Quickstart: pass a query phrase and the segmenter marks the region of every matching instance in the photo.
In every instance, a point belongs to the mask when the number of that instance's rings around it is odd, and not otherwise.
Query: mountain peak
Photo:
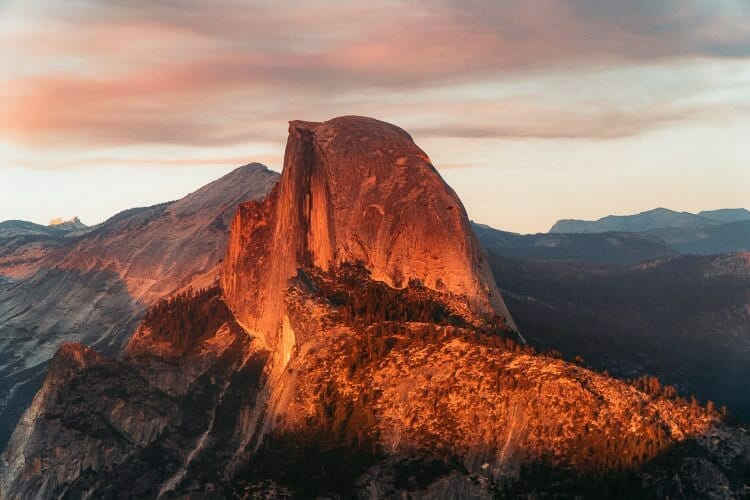
[[[49,227],[57,229],[64,229],[68,230],[77,229],[81,229],[86,227],[77,216],[75,216],[69,220],[65,220],[60,217],[57,217],[50,220],[48,226]]]
[[[675,214],[682,213],[663,207],[658,207],[656,208],[644,211],[638,213],[638,215],[644,215],[648,214],[655,215]]]
[[[291,121],[282,175],[278,185],[263,203],[252,202],[241,206],[232,224],[229,248],[222,277],[222,284],[230,304],[243,325],[269,333],[278,330],[283,316],[283,293],[299,268],[317,267],[325,271],[349,263],[360,263],[370,272],[373,279],[399,289],[414,280],[438,292],[458,297],[478,317],[502,316],[511,324],[510,317],[483,257],[477,240],[471,229],[464,207],[454,192],[442,179],[426,155],[401,128],[375,119],[357,116],[345,116],[323,122]]]
[[[69,220],[65,220],[60,217],[55,218],[50,221],[47,227],[57,233],[62,232],[69,232],[84,229],[88,226],[84,225],[77,216],[75,216]]]
[[[217,180],[218,181],[227,181],[237,176],[242,176],[258,174],[268,174],[277,175],[279,174],[260,162],[252,162],[238,167],[232,170]]]
[[[267,193],[278,180],[279,174],[269,169],[265,165],[258,163],[249,163],[249,164],[236,168],[219,178],[171,204],[169,208],[170,213],[183,217],[201,213],[214,206],[224,204],[234,207],[247,200],[261,198]]]

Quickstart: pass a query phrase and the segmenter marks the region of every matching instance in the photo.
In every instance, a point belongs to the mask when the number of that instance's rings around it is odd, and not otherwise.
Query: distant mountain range
[[[743,208],[735,209],[723,209],[708,211],[703,211],[696,214],[685,212],[679,212],[663,208],[658,208],[633,215],[618,216],[612,215],[593,221],[570,219],[560,220],[553,225],[549,233],[591,233],[614,232],[644,232],[657,229],[672,228],[693,229],[710,227],[725,223],[750,220],[750,211]]]
[[[66,221],[60,218],[52,219],[49,225],[45,226],[28,221],[16,220],[9,220],[0,222],[0,238],[10,238],[20,236],[41,235],[48,236],[57,236],[78,230],[85,229],[87,226],[81,222],[78,216]]]
[[[599,234],[615,232],[624,233],[637,233],[652,240],[659,240],[673,250],[678,253],[707,255],[750,250],[750,211],[743,208],[703,211],[696,214],[685,212],[678,212],[663,208],[652,210],[633,215],[621,216],[608,216],[594,221],[572,220],[566,219],[558,221],[550,230],[548,234]]]
[[[541,261],[571,261],[601,264],[629,265],[644,261],[674,256],[679,253],[659,238],[645,233],[587,233],[581,234],[545,233],[524,235],[498,230],[482,224],[474,223],[473,227],[483,247],[494,255],[524,260]]]
[[[646,233],[662,240],[673,249],[681,253],[686,254],[711,255],[750,250],[750,220],[739,221],[720,224],[702,228],[676,228],[670,227],[651,230]]]

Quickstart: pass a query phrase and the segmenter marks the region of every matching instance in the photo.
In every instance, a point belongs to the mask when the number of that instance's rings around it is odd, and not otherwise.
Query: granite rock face
[[[4,445],[16,423],[43,381],[46,364],[60,345],[66,342],[80,342],[108,354],[116,354],[122,349],[142,318],[146,308],[162,297],[195,282],[211,283],[218,274],[217,265],[225,256],[229,225],[239,203],[264,197],[278,180],[279,174],[259,164],[250,164],[239,168],[179,200],[150,207],[126,210],[95,226],[68,230],[13,221],[0,224],[0,450]]]
[[[442,179],[426,155],[401,128],[371,118],[347,116],[320,123],[291,121],[282,177],[272,194],[261,203],[251,202],[241,207],[233,223],[227,257],[222,273],[222,285],[229,303],[244,326],[272,336],[278,331],[284,314],[281,299],[288,280],[296,274],[298,268],[313,266],[325,270],[347,263],[362,263],[375,279],[398,289],[414,281],[436,291],[454,296],[468,307],[469,312],[484,320],[496,315],[503,317],[512,327],[512,321],[485,261],[462,204],[454,192]]]
[[[216,286],[201,294],[172,304],[159,317],[169,323],[174,312],[189,303],[206,311],[204,329],[185,332],[186,325],[175,325],[176,336],[163,336],[147,318],[119,359],[106,357],[80,344],[64,344],[50,362],[45,382],[16,428],[0,460],[0,498],[63,498],[104,497],[154,498],[171,492],[184,478],[195,479],[189,469],[198,466],[205,481],[217,481],[237,449],[238,435],[246,419],[241,408],[252,404],[262,376],[266,353],[256,350],[252,338],[236,324],[223,303],[217,301]],[[181,344],[179,338],[192,338],[189,348]],[[207,459],[211,466],[202,465]]]
[[[291,122],[283,177],[265,201],[242,204],[233,221],[220,283],[176,294],[153,305],[119,359],[104,358],[80,346],[65,347],[0,460],[0,496],[15,498],[42,496],[102,498],[130,496],[141,498],[425,498],[578,495],[587,488],[600,498],[610,491],[630,493],[640,488],[653,497],[691,496],[679,487],[696,468],[734,494],[741,493],[750,444],[745,433],[722,423],[716,411],[686,402],[652,382],[640,388],[534,350],[520,342],[487,269],[460,202],[403,130],[368,118],[344,117],[321,123]]]
[[[110,466],[126,459],[133,446],[144,446],[153,440],[173,417],[175,405],[168,397],[149,385],[133,371],[125,369],[121,363],[106,357],[80,344],[64,344],[51,361],[45,382],[19,423],[5,452],[0,458],[0,493],[5,498],[53,498],[57,486],[77,479],[88,470],[96,470],[106,464]]]

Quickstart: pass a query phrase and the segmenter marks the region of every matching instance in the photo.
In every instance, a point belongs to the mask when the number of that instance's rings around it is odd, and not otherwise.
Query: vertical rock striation
[[[279,184],[263,202],[250,202],[242,205],[233,222],[227,256],[222,275],[222,284],[227,300],[244,326],[262,335],[272,346],[283,322],[283,293],[298,268],[314,266],[326,271],[346,263],[362,263],[374,278],[398,289],[416,281],[431,289],[453,297],[464,304],[471,316],[486,319],[499,314],[512,326],[512,321],[486,264],[462,204],[454,192],[442,179],[426,155],[401,128],[370,118],[347,116],[321,122],[290,121],[283,172]]]

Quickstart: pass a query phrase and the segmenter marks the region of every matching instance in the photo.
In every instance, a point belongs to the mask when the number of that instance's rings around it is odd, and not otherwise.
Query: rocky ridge
[[[564,219],[556,222],[548,232],[553,233],[593,233],[617,231],[628,232],[642,232],[669,227],[674,228],[694,229],[710,227],[725,222],[721,219],[713,219],[710,212],[695,214],[687,212],[679,212],[663,208],[657,208],[633,215],[617,216],[611,215],[592,221],[569,219]],[[720,218],[723,211],[718,211]]]
[[[282,180],[262,203],[243,204],[235,217],[219,286],[187,291],[153,305],[120,360],[105,359],[80,346],[65,348],[0,460],[0,494],[11,498],[32,496],[103,497],[126,493],[139,497],[401,497],[405,495],[426,498],[567,494],[632,497],[634,492],[661,497],[738,496],[745,494],[750,448],[746,433],[725,424],[715,411],[687,402],[651,380],[633,386],[548,355],[540,355],[520,342],[496,288],[487,280],[486,265],[457,198],[403,131],[372,119],[345,117],[318,124],[292,121]],[[429,246],[404,234],[399,224],[387,219],[392,212],[400,215],[414,234],[428,236]],[[441,283],[433,268],[447,272]],[[405,198],[389,199],[392,189]],[[435,247],[447,249],[431,259]]]
[[[98,225],[74,231],[64,231],[28,223],[0,222],[0,294],[0,449],[4,445],[23,411],[27,408],[43,380],[46,364],[60,345],[66,342],[81,342],[108,354],[116,354],[122,349],[142,318],[146,309],[162,296],[178,291],[193,282],[202,287],[212,283],[218,273],[217,263],[225,256],[229,225],[239,203],[265,196],[278,179],[278,174],[259,164],[251,164],[239,168],[214,182],[179,200],[150,207],[127,210]]]
[[[53,219],[49,221],[48,227],[56,230],[63,231],[71,231],[80,230],[86,228],[87,226],[81,222],[81,220],[76,216],[68,220],[65,220],[59,217]]]

